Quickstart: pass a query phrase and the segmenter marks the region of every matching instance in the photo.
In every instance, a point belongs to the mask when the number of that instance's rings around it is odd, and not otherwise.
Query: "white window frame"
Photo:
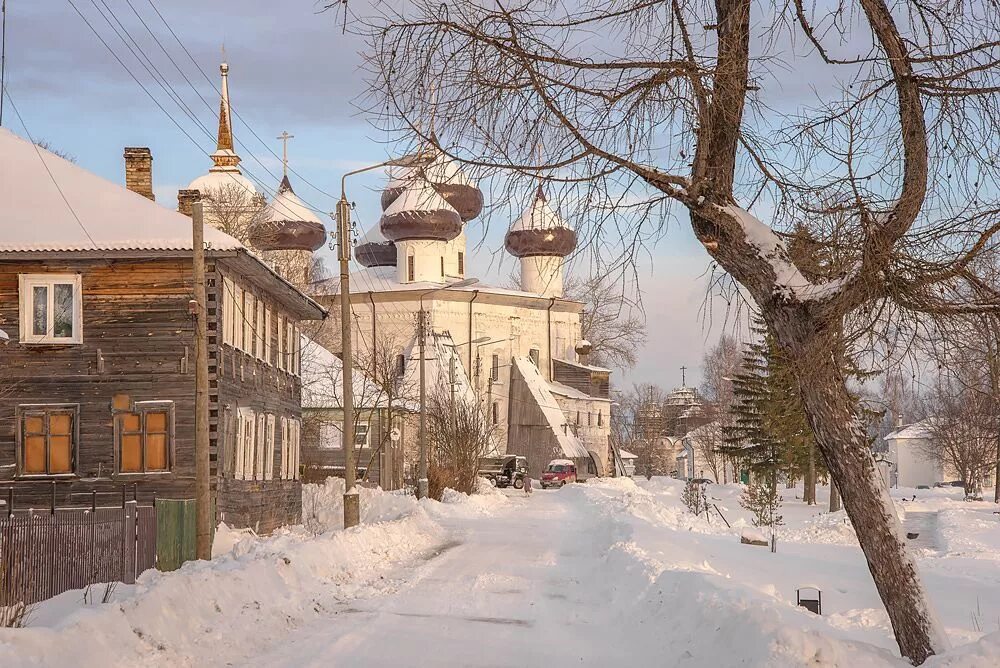
[[[266,444],[265,451],[264,480],[272,480],[274,476],[275,433],[275,416],[272,414],[267,414],[266,418],[265,435],[265,440]]]
[[[256,314],[254,340],[255,357],[263,361],[264,355],[264,305],[263,300],[258,298],[256,301]]]
[[[239,413],[241,425],[241,439],[242,448],[238,447],[239,454],[242,455],[237,463],[237,468],[241,469],[239,479],[252,480],[255,472],[256,422],[256,413],[250,408],[241,408]]]
[[[266,447],[266,415],[262,413],[258,413],[256,417],[257,435],[255,445],[255,455],[254,480],[263,480],[265,475]]]
[[[272,365],[272,339],[271,335],[272,323],[272,311],[270,307],[265,306],[264,313],[264,362],[268,365]]]
[[[239,350],[243,349],[243,338],[244,331],[243,324],[244,312],[243,314],[244,293],[242,287],[238,284],[234,284],[233,297],[233,335],[233,347]]]
[[[237,412],[235,421],[236,425],[236,432],[233,462],[234,466],[233,471],[233,477],[236,479],[244,479],[244,454],[245,442],[244,438],[245,422],[242,412]]]
[[[289,422],[287,418],[283,416],[280,421],[281,427],[281,459],[279,471],[279,479],[285,479],[287,473],[290,447]]]
[[[285,366],[284,352],[285,348],[285,337],[284,326],[285,320],[283,316],[278,316],[277,323],[277,346],[276,367],[280,370],[284,370]]]
[[[295,480],[299,479],[300,446],[301,426],[301,421],[293,418],[290,422],[290,430],[292,433],[291,464],[290,479]]]
[[[20,341],[25,344],[60,345],[80,345],[83,341],[82,308],[82,280],[80,274],[19,274],[19,319]],[[72,285],[73,293],[72,337],[54,337],[53,332],[54,298],[55,285]],[[47,287],[46,333],[42,335],[33,334],[34,294],[34,287]]]
[[[253,331],[254,323],[254,308],[255,298],[252,292],[245,290],[243,302],[243,340],[244,342],[243,351],[252,356],[253,354],[254,335]]]

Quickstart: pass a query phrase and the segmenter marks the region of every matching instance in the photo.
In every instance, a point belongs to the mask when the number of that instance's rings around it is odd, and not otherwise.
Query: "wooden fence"
[[[0,607],[21,603],[29,604],[53,597],[65,591],[82,588],[92,584],[116,581],[131,584],[139,573],[155,566],[156,546],[156,510],[154,506],[140,506],[134,500],[117,507],[61,508],[38,510],[10,510],[0,514]]]

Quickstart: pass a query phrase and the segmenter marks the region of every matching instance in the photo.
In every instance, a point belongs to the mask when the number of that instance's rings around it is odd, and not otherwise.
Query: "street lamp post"
[[[427,291],[421,294],[419,298],[418,327],[419,355],[419,393],[420,409],[419,432],[419,458],[417,488],[417,499],[427,498],[428,493],[428,455],[426,439],[426,382],[425,378],[426,336],[427,323],[423,302],[424,297],[443,290],[467,287],[478,282],[476,278],[470,278]]]
[[[341,180],[341,195],[336,208],[338,255],[340,274],[341,337],[343,369],[342,373],[343,391],[343,438],[345,461],[344,528],[351,528],[360,522],[360,510],[358,493],[355,489],[356,476],[354,429],[353,382],[353,363],[351,333],[351,318],[349,272],[349,262],[351,258],[351,208],[346,196],[346,179],[350,176],[387,166],[402,167],[412,167],[426,164],[434,158],[427,152],[387,161],[345,173]]]

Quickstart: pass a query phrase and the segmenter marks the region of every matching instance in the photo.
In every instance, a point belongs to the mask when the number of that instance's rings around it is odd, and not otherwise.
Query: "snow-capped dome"
[[[419,239],[449,241],[457,237],[462,231],[462,220],[458,212],[420,175],[416,175],[386,209],[380,221],[380,230],[388,240],[397,241],[408,239]]]
[[[248,199],[260,199],[261,196],[254,184],[237,169],[221,169],[213,167],[208,173],[198,177],[191,182],[187,189],[200,191],[205,197],[217,196],[221,194],[230,195],[234,192],[247,194]]]
[[[326,241],[326,230],[319,218],[302,201],[294,192],[286,174],[282,180],[275,198],[262,212],[259,220],[248,231],[249,240],[254,247],[260,250],[304,250],[315,251]]]
[[[421,178],[427,181],[459,214],[464,222],[475,218],[481,213],[483,206],[483,194],[458,166],[457,162],[440,153],[427,167],[391,168],[389,182],[380,199],[385,212],[415,179]]]
[[[576,233],[563,221],[549,205],[540,185],[532,202],[512,224],[505,238],[505,245],[509,253],[517,257],[541,256],[564,257],[575,249],[577,241]]]
[[[373,225],[360,240],[355,249],[355,255],[357,259],[363,266],[370,267],[396,266],[397,258],[397,250],[394,242],[388,240],[381,232],[379,225]]]

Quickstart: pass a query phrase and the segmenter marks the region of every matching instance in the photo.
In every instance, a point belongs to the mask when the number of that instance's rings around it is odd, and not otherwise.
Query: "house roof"
[[[146,250],[175,251],[192,249],[191,219],[100,177],[0,127],[0,201],[3,205],[0,215],[0,252]],[[245,250],[244,246],[234,238],[214,228],[205,227],[206,246],[215,250]]]
[[[927,439],[932,438],[933,418],[929,418],[922,421],[905,426],[898,429],[885,436],[885,440]]]
[[[566,418],[551,392],[550,386],[530,359],[526,357],[515,357],[513,361],[533,399],[544,416],[546,421],[546,425],[552,432],[564,456],[572,458],[590,456],[589,452],[577,436],[565,428]]]

